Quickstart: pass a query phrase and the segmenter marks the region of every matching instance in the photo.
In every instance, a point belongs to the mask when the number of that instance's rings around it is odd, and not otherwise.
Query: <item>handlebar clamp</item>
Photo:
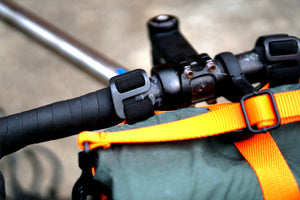
[[[259,37],[256,43],[255,47],[255,51],[257,52],[267,68],[269,82],[271,87],[272,87],[284,84],[290,84],[299,82],[300,70],[300,41],[298,38],[284,34],[280,34],[278,35],[273,35],[263,36]]]
[[[149,91],[151,87],[151,83],[149,78],[147,74],[144,70],[138,69],[133,71],[122,74],[114,77],[110,79],[109,84],[110,82],[110,88],[113,102],[116,113],[121,119],[126,119],[126,123],[134,123],[143,119],[144,118],[146,119],[154,114],[154,107],[155,101],[154,96],[150,95]]]
[[[272,62],[282,61],[295,60],[299,60],[300,58],[300,41],[296,37],[290,36],[282,36],[278,37],[269,37],[264,40],[264,44],[267,61],[268,60]]]

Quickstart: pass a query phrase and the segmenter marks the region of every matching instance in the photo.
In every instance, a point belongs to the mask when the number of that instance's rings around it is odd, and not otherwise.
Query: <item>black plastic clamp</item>
[[[284,84],[293,84],[299,82],[300,70],[300,41],[298,38],[284,34],[278,34],[276,35],[268,35],[259,37],[256,43],[255,47],[255,51],[263,62],[266,67],[267,71],[266,75],[269,83],[270,83],[270,87],[273,87]]]
[[[133,99],[133,101],[137,101],[142,100],[148,97],[147,93],[150,89],[151,85],[149,78],[147,74],[144,70],[138,69],[126,73],[121,75],[116,76],[110,79],[110,86],[112,98],[115,110],[117,115],[122,119],[126,119],[125,106],[124,104],[126,100]],[[154,101],[151,101],[152,104],[154,104]]]
[[[228,75],[229,84],[226,87],[226,91],[224,92],[224,96],[231,101],[238,102],[241,98],[243,95],[251,93],[255,91],[255,89],[248,81],[242,71],[239,63],[236,57],[230,52],[224,52],[219,54],[218,54],[215,59],[222,63],[223,68],[224,66],[225,71]]]
[[[267,60],[273,62],[284,61],[295,60],[299,60],[300,56],[300,42],[298,38],[291,36],[278,36],[276,37],[266,37],[266,38],[263,43],[264,43],[265,52]]]
[[[264,90],[262,91],[255,91],[252,93],[244,95],[241,99],[240,102],[241,107],[243,114],[247,127],[248,130],[253,133],[264,133],[268,131],[273,130],[279,127],[281,123],[281,118],[276,104],[275,99],[272,92],[268,90]],[[262,94],[267,94],[270,98],[275,115],[276,119],[276,124],[272,126],[266,127],[264,127],[260,129],[256,129],[251,126],[247,113],[245,105],[245,101],[250,98],[257,96],[264,95]]]

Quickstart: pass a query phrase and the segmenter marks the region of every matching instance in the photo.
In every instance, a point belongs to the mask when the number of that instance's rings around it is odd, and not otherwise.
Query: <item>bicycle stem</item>
[[[242,96],[260,88],[254,88],[251,83],[259,83],[261,88],[268,81],[272,87],[283,84],[296,83],[299,81],[300,73],[300,39],[283,34],[263,36],[258,39],[253,50],[235,56],[229,52],[220,53],[213,59],[206,54],[198,54],[181,33],[179,29],[179,21],[175,16],[169,15],[159,15],[149,20],[148,25],[148,32],[151,43],[153,64],[152,75],[156,75],[160,79],[164,93],[165,98],[168,102],[167,105],[174,108],[187,106],[198,101],[212,101],[219,96],[223,96],[232,101],[239,101]]]
[[[68,35],[56,27],[47,22],[25,9],[10,0],[4,0],[0,2],[0,17],[5,21],[12,25],[33,38],[56,53],[77,66],[78,66],[98,80],[99,80],[107,85],[110,78],[119,74],[124,71],[127,71],[123,66],[108,58],[102,54],[91,48],[83,44],[69,35]]]

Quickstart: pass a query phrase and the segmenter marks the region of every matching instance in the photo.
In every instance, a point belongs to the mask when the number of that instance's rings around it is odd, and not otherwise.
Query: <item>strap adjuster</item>
[[[272,92],[268,90],[265,90],[261,91],[255,91],[252,93],[244,95],[241,99],[240,102],[241,107],[246,124],[249,131],[256,134],[257,133],[264,133],[268,131],[273,130],[279,127],[281,123],[281,120],[279,112],[276,104],[275,99]],[[274,113],[275,113],[276,120],[276,124],[272,126],[264,127],[260,129],[256,129],[251,126],[247,113],[245,105],[245,101],[250,98],[261,95],[264,95],[262,94],[266,94],[270,97]]]

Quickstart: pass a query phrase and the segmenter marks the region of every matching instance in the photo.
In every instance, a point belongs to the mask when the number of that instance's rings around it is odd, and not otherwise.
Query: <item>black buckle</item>
[[[247,127],[248,130],[253,133],[265,133],[268,131],[273,130],[279,127],[281,122],[281,120],[280,116],[276,103],[272,92],[268,90],[264,90],[262,91],[256,91],[252,93],[244,95],[241,99],[240,102],[241,107],[243,114]],[[272,126],[266,127],[264,127],[260,129],[255,129],[251,126],[246,110],[245,105],[245,101],[250,98],[255,96],[264,95],[262,94],[266,94],[270,97],[273,109],[275,114],[276,120],[276,124]]]
[[[266,56],[269,61],[274,62],[280,61],[280,62],[284,61],[293,60],[299,60],[300,52],[300,40],[295,37],[286,35],[286,36],[269,37],[264,40],[264,44]],[[280,43],[289,42],[295,42],[297,45],[297,52],[290,53],[282,55],[272,55],[270,47],[271,42],[272,43],[276,43],[276,42]],[[282,48],[284,48],[283,46]]]
[[[146,93],[150,90],[151,86],[150,80],[147,74],[144,70],[138,69],[111,78],[109,82],[110,84],[110,88],[113,102],[116,113],[120,119],[126,119],[126,117],[124,109],[124,100],[132,98],[140,99],[144,99],[150,94]],[[123,87],[118,88],[118,84],[116,83],[120,83],[120,85],[128,85],[137,76],[142,80],[138,82],[137,83],[136,81],[137,85],[131,85],[131,87],[119,90]],[[154,104],[153,102],[150,103]]]

